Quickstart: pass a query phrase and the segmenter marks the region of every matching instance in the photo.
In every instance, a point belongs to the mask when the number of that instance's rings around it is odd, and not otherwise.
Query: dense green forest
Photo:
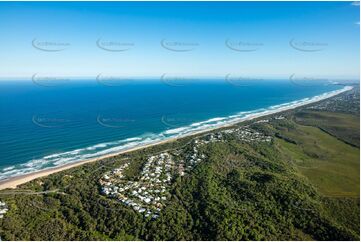
[[[272,142],[245,142],[230,134],[221,142],[208,143],[202,146],[200,151],[206,158],[185,175],[174,177],[170,188],[170,196],[165,207],[157,219],[147,218],[116,200],[102,195],[98,179],[106,172],[130,160],[131,164],[125,175],[129,178],[136,178],[148,156],[164,150],[179,151],[175,153],[182,159],[192,147],[192,141],[195,136],[88,164],[32,181],[13,190],[8,189],[0,192],[0,200],[8,203],[9,211],[4,218],[0,220],[0,235],[2,240],[359,240],[359,161],[360,157],[359,142],[359,111],[351,113],[342,109],[359,106],[359,93],[355,90],[333,100],[338,103],[348,101],[348,105],[339,105],[342,110],[318,109],[318,105],[325,106],[328,102],[333,107],[332,100],[282,113],[282,118],[266,117],[270,122],[258,122],[252,121],[239,125],[248,125],[253,129],[272,138]],[[357,96],[350,103],[350,95]]]

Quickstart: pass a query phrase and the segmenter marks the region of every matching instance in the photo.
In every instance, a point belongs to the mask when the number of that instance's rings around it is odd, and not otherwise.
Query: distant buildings
[[[349,91],[328,99],[316,103],[312,105],[307,107],[307,109],[314,110],[324,111],[335,112],[345,112],[349,113],[358,114],[360,113],[360,91],[359,86],[356,87]]]
[[[248,126],[250,125],[245,125],[247,126],[242,126],[237,128],[229,129],[212,133],[205,136],[204,139],[203,143],[215,142],[220,141],[224,141],[225,139],[225,135],[232,135],[236,138],[243,142],[251,143],[252,142],[271,142],[272,138],[269,136],[264,135],[264,134],[253,129]],[[256,123],[267,123],[270,121],[268,120],[261,120],[259,121],[254,122]]]

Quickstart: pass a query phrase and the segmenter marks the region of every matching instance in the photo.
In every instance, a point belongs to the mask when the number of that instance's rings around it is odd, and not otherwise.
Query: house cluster
[[[8,209],[8,208],[5,202],[0,201],[0,219],[3,218],[6,213],[7,213]]]
[[[200,153],[200,146],[204,144],[215,142],[221,142],[225,140],[227,135],[235,135],[239,139],[246,142],[271,142],[272,138],[257,131],[253,129],[249,128],[249,126],[242,126],[242,127],[215,132],[206,135],[200,138],[193,141],[192,148],[192,152],[187,155],[185,164],[187,165],[185,169],[190,170],[194,167],[193,166],[197,164],[205,159],[205,154]]]
[[[197,164],[202,161],[205,157],[205,155],[200,153],[200,146],[207,143],[212,142],[219,138],[212,135],[213,136],[207,137],[210,139],[197,139],[192,142],[192,148],[191,152],[186,154],[186,161],[184,162],[186,165],[186,170],[189,171]],[[181,174],[182,175],[185,173]]]
[[[243,127],[235,130],[238,137],[239,138],[243,141],[248,142],[271,142],[272,139],[271,136],[264,135],[264,134],[257,131],[253,129],[247,127]]]
[[[282,120],[286,118],[282,115],[277,115],[279,116],[275,116],[272,118],[268,119],[264,119],[253,122],[257,124],[260,123],[267,123],[271,122],[269,121],[273,119],[276,120]]]
[[[218,141],[223,141],[224,139],[224,135],[227,134],[235,135],[237,138],[245,142],[271,142],[272,138],[271,137],[266,135],[251,128],[247,125],[248,126],[243,126],[238,128],[230,129],[225,130],[213,133],[210,134],[204,137],[204,139],[203,143],[213,142]],[[261,120],[256,122],[257,123],[266,123],[270,121],[268,120]]]
[[[161,210],[165,205],[168,195],[169,186],[171,183],[172,178],[175,173],[182,175],[184,169],[178,164],[176,165],[169,153],[165,152],[158,155],[150,156],[145,164],[137,181],[130,181],[124,178],[123,171],[128,167],[129,163],[127,163],[122,166],[107,173],[99,180],[102,187],[102,192],[106,195],[117,199],[124,204],[131,207],[136,211],[143,214],[147,217],[157,218]]]
[[[160,211],[164,208],[169,197],[169,189],[172,179],[176,175],[183,176],[186,171],[190,171],[199,163],[203,161],[206,157],[202,150],[201,146],[205,144],[216,142],[221,142],[225,141],[227,135],[234,135],[243,141],[250,142],[270,142],[272,138],[252,129],[248,126],[242,126],[242,127],[209,133],[192,141],[190,149],[185,152],[181,150],[175,150],[172,154],[165,152],[148,157],[138,178],[132,181],[126,178],[124,172],[128,167],[130,163],[128,162],[117,168],[104,174],[99,181],[101,185],[103,194],[116,199],[125,205],[132,207],[136,211],[142,214],[146,217],[150,217],[156,219],[159,215]],[[175,161],[173,157],[180,157],[182,152],[185,156],[184,159]]]
[[[277,116],[276,116],[273,118],[277,120],[281,120],[285,119],[285,117],[281,115]]]
[[[228,134],[230,130],[226,130],[225,131],[215,132],[205,135],[207,136],[202,137],[202,139],[200,141],[201,144],[205,144],[214,142],[223,141],[224,139],[224,134],[226,134],[227,132],[228,131],[228,132]]]
[[[269,123],[269,120],[267,119],[263,119],[265,120],[259,120],[254,123]]]
[[[307,107],[307,109],[313,110],[317,110],[335,112],[345,112],[358,114],[360,110],[360,93],[359,88],[354,88],[352,90],[322,101]]]

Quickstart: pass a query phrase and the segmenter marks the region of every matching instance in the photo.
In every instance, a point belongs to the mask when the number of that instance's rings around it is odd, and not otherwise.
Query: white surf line
[[[48,168],[40,169],[32,172],[24,173],[6,178],[0,181],[0,190],[10,187],[14,187],[37,178],[45,176],[91,162],[97,161],[133,151],[173,141],[177,139],[209,132],[217,129],[229,127],[242,122],[252,120],[261,117],[293,109],[327,99],[353,89],[353,86],[346,86],[342,89],[325,93],[310,98],[306,98],[290,102],[288,106],[287,103],[271,106],[270,108],[281,105],[281,107],[271,110],[267,110],[252,114],[246,115],[246,117],[238,117],[218,125],[216,123],[213,127],[209,127],[202,129],[202,125],[198,130],[191,130],[185,133],[168,137],[161,140],[158,139],[152,140],[148,143],[142,142],[131,147],[127,144],[122,146],[109,148],[108,150],[117,150],[117,152],[107,153],[101,156],[95,157],[88,159],[77,160],[66,164]],[[167,131],[162,131],[159,135],[161,135]],[[197,122],[200,123],[205,123],[210,121]],[[107,150],[99,151],[100,152],[105,153]],[[127,138],[131,140],[136,138]],[[66,153],[70,153],[73,151],[65,152]],[[242,113],[249,113],[250,111]],[[209,120],[215,120],[213,118]]]

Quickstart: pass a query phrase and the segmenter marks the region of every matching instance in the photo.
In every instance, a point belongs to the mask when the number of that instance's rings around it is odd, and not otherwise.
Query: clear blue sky
[[[170,2],[37,2],[0,2],[0,77],[30,76],[34,74],[77,76],[112,75],[151,76],[158,77],[163,74],[197,76],[223,76],[229,73],[239,75],[255,76],[265,78],[287,78],[294,73],[300,76],[317,77],[336,79],[359,79],[359,36],[360,26],[359,5],[351,2]],[[96,42],[99,38],[102,46],[109,47],[109,42],[125,43],[130,50],[118,52],[106,51],[97,47]],[[32,46],[43,47],[45,42],[50,42],[57,47],[66,44],[64,51],[49,52],[37,49]],[[171,51],[161,46],[162,39],[170,49],[186,49],[190,51]],[[243,51],[235,51],[226,46],[226,42],[234,47]],[[185,46],[173,46],[178,43]],[[304,49],[317,51],[302,51]]]

